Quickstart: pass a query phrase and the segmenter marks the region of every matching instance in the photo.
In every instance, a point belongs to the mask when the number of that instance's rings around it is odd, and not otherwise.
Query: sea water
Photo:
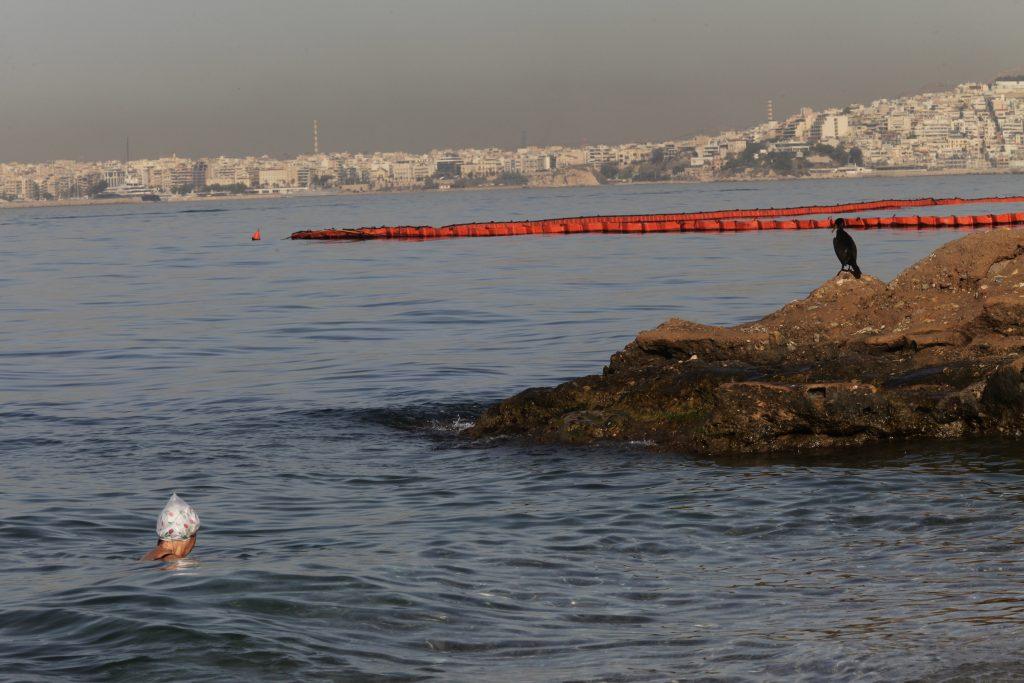
[[[626,444],[574,448],[466,441],[457,434],[489,403],[522,389],[596,372],[639,331],[676,316],[716,325],[749,322],[808,292],[839,270],[827,230],[707,234],[537,236],[416,242],[313,243],[282,240],[294,229],[782,206],[892,197],[1023,194],[1018,175],[482,191],[0,210],[0,673],[4,679],[151,680],[449,680],[882,679],[1020,676],[1024,450],[1014,442],[896,443],[813,456],[713,461]],[[204,524],[190,561],[169,571],[135,561],[153,545],[155,517],[173,489],[197,508]],[[888,279],[963,231],[854,231],[864,272]],[[1004,212],[1020,206],[937,206],[939,214]]]

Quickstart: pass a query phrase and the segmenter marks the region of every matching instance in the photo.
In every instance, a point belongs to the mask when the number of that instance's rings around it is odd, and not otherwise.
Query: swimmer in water
[[[143,557],[142,561],[153,561],[174,562],[187,556],[195,546],[198,531],[200,527],[200,519],[193,507],[173,493],[158,518],[156,527],[158,538],[157,546]]]

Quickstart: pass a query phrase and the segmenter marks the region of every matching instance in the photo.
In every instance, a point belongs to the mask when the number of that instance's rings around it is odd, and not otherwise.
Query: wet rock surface
[[[615,354],[602,374],[583,377],[552,388],[532,388],[489,408],[466,434],[474,438],[514,436],[540,441],[584,444],[604,440],[644,441],[662,449],[701,454],[765,453],[860,445],[885,439],[952,438],[985,434],[1021,435],[1024,422],[1024,231],[1006,229],[974,234],[945,245],[886,284],[866,274],[860,281],[845,273],[755,323],[725,328],[672,319],[655,329],[640,333],[625,349]]]

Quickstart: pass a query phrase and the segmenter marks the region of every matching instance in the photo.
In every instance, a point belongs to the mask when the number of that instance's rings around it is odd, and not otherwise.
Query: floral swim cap
[[[200,529],[200,520],[198,514],[189,504],[173,492],[158,518],[156,527],[158,538],[165,540],[186,540],[193,536]]]

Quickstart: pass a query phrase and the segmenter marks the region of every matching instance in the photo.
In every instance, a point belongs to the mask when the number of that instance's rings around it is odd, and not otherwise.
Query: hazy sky
[[[666,139],[751,125],[763,119],[766,99],[774,98],[777,114],[906,94],[1024,69],[1023,0],[633,0],[448,0],[351,2],[319,0],[0,0],[0,161],[121,158],[126,134],[132,137],[133,156],[247,154],[293,155],[311,150],[311,119],[319,118],[321,150],[422,150],[455,146],[518,146],[523,129],[531,145]]]

